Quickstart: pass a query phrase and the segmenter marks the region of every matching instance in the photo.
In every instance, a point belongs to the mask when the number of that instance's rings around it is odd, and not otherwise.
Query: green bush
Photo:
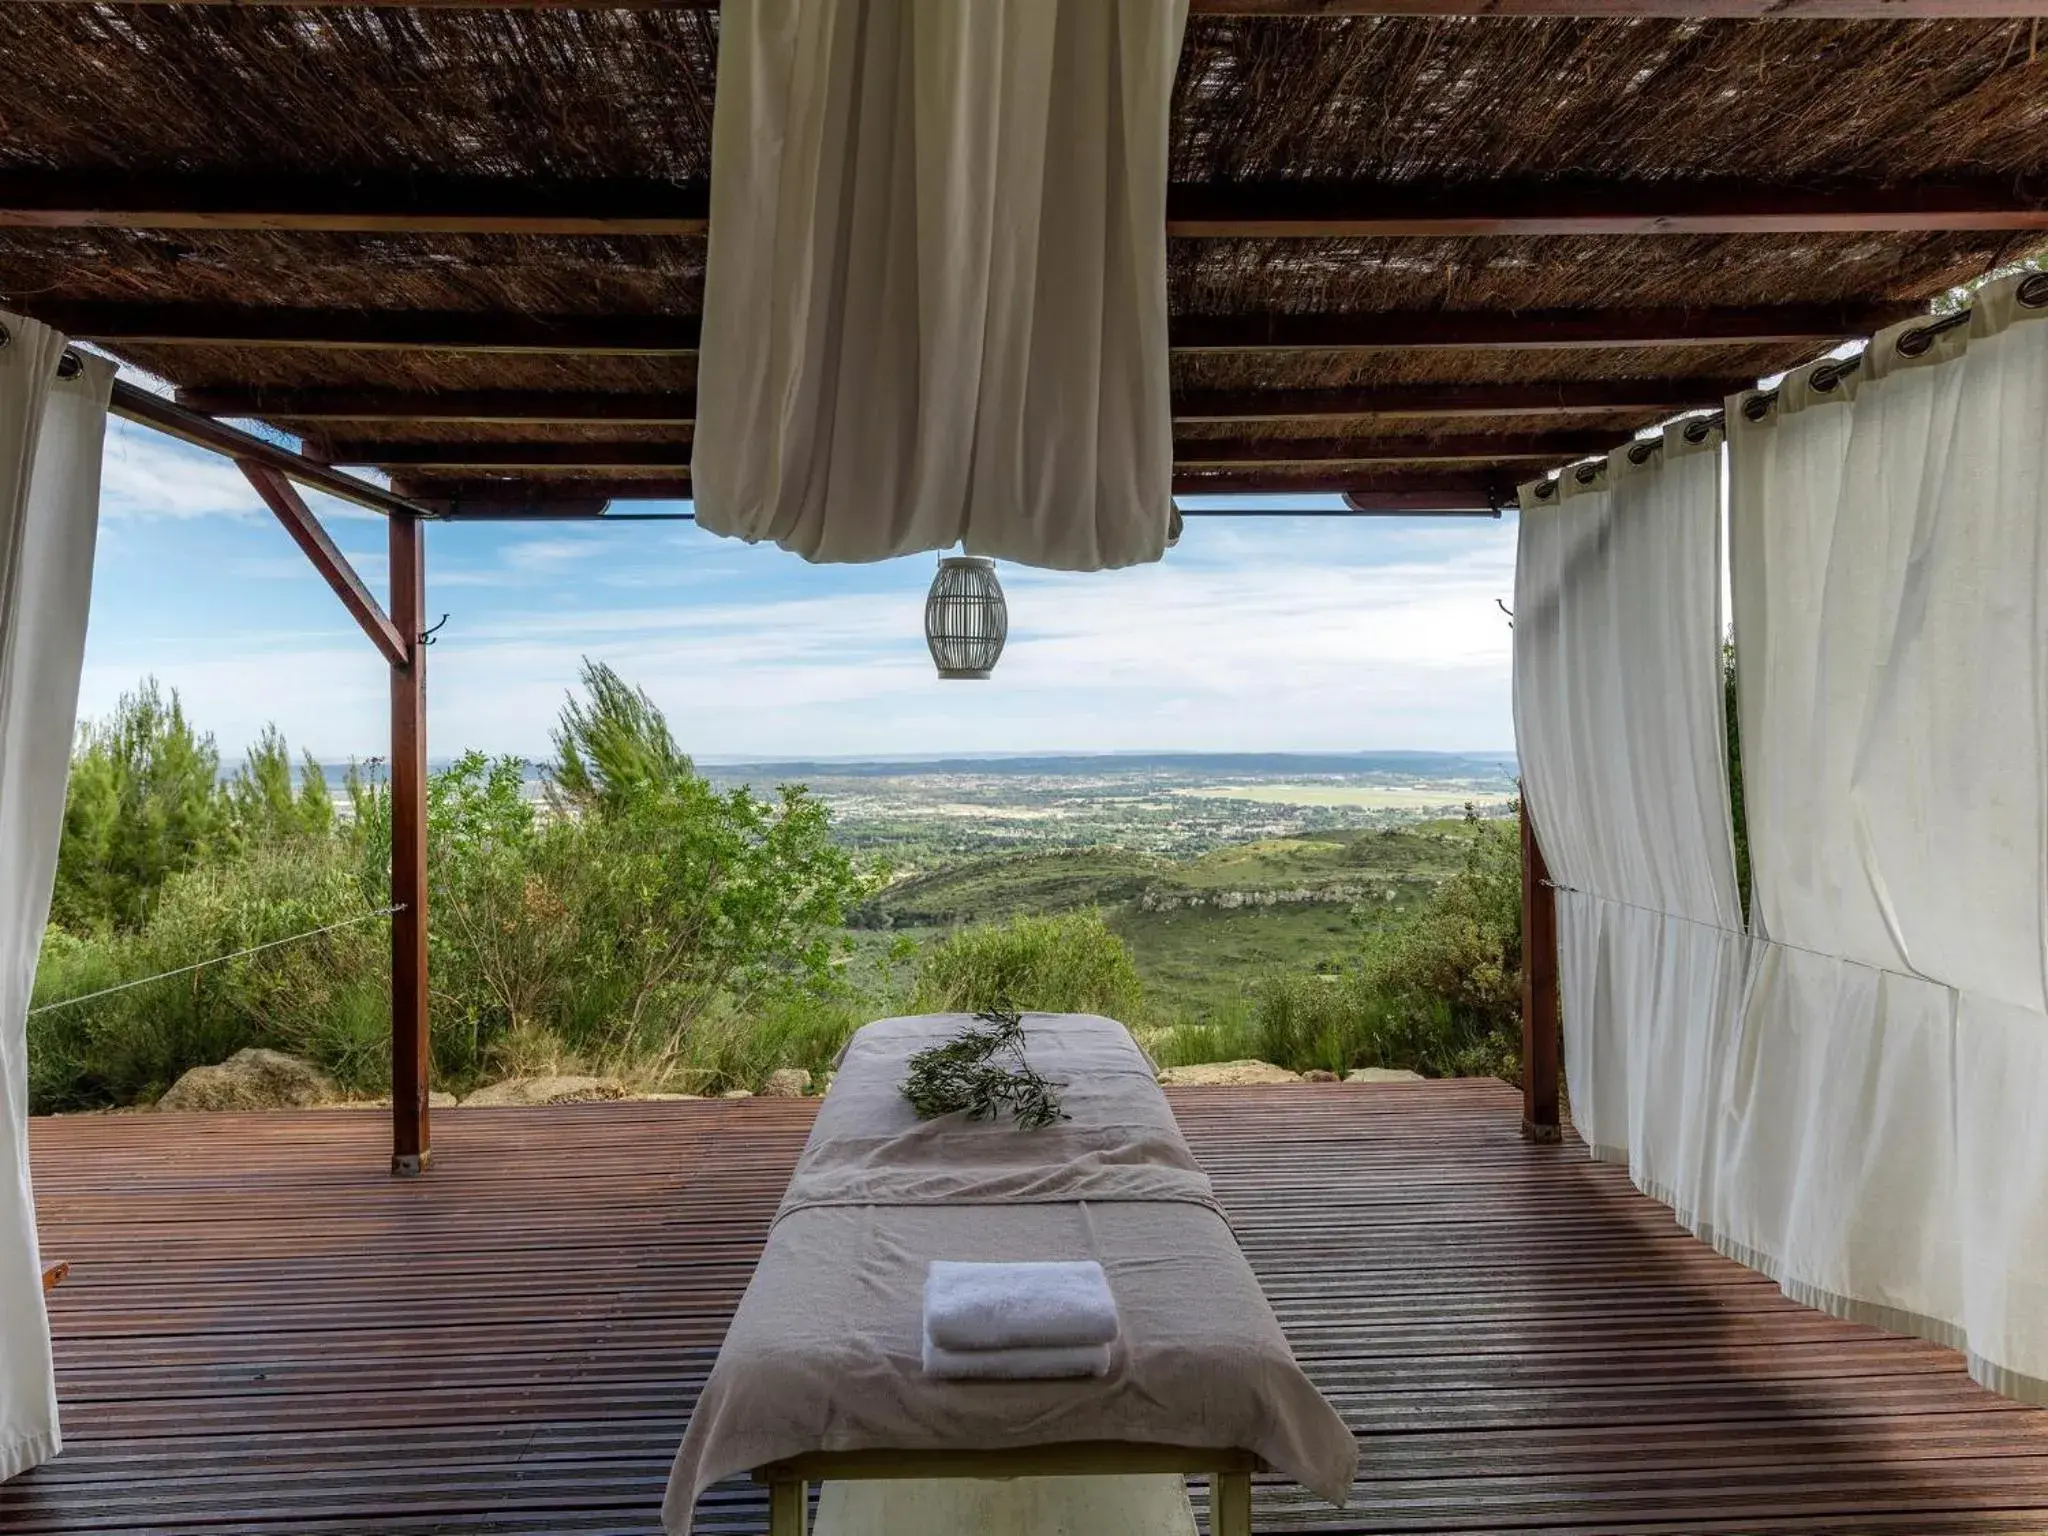
[[[1185,1024],[1159,1035],[1153,1050],[1163,1066],[1254,1057],[1297,1071],[1385,1067],[1415,1070],[1427,1076],[1494,1075],[1513,1080],[1519,1077],[1520,857],[1517,823],[1483,821],[1469,817],[1472,839],[1461,866],[1419,910],[1389,928],[1366,933],[1357,967],[1340,974],[1279,974],[1256,982],[1247,1008],[1200,1024]]]
[[[919,1012],[975,1012],[1003,1006],[1032,1011],[1097,1013],[1131,1023],[1140,1017],[1143,1002],[1141,985],[1130,946],[1107,927],[1098,911],[1048,916],[1021,916],[1003,924],[962,929],[928,951],[919,972],[912,1007]]]
[[[218,1061],[246,1046],[265,1045],[312,1057],[352,1087],[372,1091],[388,1082],[388,942],[384,923],[365,920],[314,939],[286,944],[105,996],[36,1013],[28,1021],[31,1104],[39,1112],[151,1099],[191,1066]],[[204,865],[169,877],[142,929],[77,935],[52,927],[42,949],[32,1006],[40,1007],[290,937],[328,924],[367,918],[368,910],[347,867],[324,850],[266,846],[226,865]],[[374,1049],[362,1037],[375,1020]]]
[[[602,666],[585,667],[586,696],[564,710],[549,804],[535,805],[521,761],[468,754],[429,779],[431,1043],[436,1079],[453,1087],[544,1060],[682,1086],[752,1086],[775,1065],[825,1066],[857,1019],[836,971],[845,914],[879,879],[831,843],[827,808],[794,785],[770,799],[716,790],[692,769],[653,703]],[[381,776],[352,768],[346,784],[354,816],[336,828],[323,781],[310,763],[296,776],[283,738],[267,731],[234,779],[201,795],[129,792],[134,811],[85,818],[103,837],[67,841],[64,856],[82,915],[48,931],[37,982],[37,1004],[62,1001],[373,913],[387,902],[391,799]],[[31,1025],[32,1098],[39,1111],[152,1098],[185,1070],[257,1044],[309,1056],[354,1090],[388,1087],[388,927],[378,921],[37,1014]],[[85,793],[105,783],[158,784],[163,774],[134,768],[160,760],[218,770],[210,748],[150,686],[123,704],[120,718],[85,738]],[[197,803],[210,807],[209,837],[170,836]],[[147,859],[103,850],[139,836]],[[105,886],[134,909],[84,901]]]
[[[144,922],[166,880],[218,851],[229,836],[229,807],[219,782],[219,754],[212,739],[193,730],[174,691],[166,700],[153,677],[120,700],[108,721],[83,727],[74,750],[52,907],[52,919],[75,932],[110,927],[133,930]]]

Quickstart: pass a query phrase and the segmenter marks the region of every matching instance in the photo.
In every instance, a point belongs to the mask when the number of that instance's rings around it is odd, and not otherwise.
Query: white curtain
[[[0,312],[8,341],[0,349],[0,1480],[53,1457],[61,1446],[27,1156],[26,1014],[55,871],[89,603],[105,417],[114,369],[102,359],[84,357],[74,377],[58,379],[65,338],[33,321]]]
[[[1721,670],[1719,433],[1698,422],[1669,429],[1657,448],[1639,444],[1550,482],[1522,487],[1514,625],[1516,735],[1527,805],[1557,891],[1561,999],[1573,1121],[1598,1157],[1628,1163],[1638,1184],[1695,1223],[1714,1201],[1716,1107],[1741,991],[1746,949],[1731,837]]]
[[[1773,400],[1730,401],[1731,546],[1748,827],[1760,944],[1727,1100],[1717,1240],[1814,1305],[1966,1348],[1977,1379],[2005,1394],[2048,1402],[2048,322],[2048,293],[2012,280],[1979,293],[1968,325],[1931,338],[1913,322],[1877,336],[1857,369],[1839,380],[1826,363],[1789,378]]]
[[[1168,540],[1172,466],[1164,239],[1168,117],[1187,0],[728,0],[721,12],[709,244],[692,479],[700,525],[720,533],[774,542],[816,561],[863,561],[963,544],[969,552],[1061,569],[1097,569],[1159,559]]]

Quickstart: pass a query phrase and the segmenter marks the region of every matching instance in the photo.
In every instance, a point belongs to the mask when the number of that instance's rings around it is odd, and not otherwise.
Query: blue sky
[[[1011,617],[1009,649],[989,683],[938,682],[922,643],[921,612],[932,556],[861,567],[813,567],[782,551],[716,538],[687,523],[432,526],[428,544],[429,616],[450,615],[430,662],[430,740],[435,759],[468,747],[537,757],[582,656],[605,660],[654,695],[687,748],[705,759],[1060,750],[1509,749],[1509,628],[1495,601],[1512,599],[1514,520],[1505,519],[1190,519],[1182,543],[1155,567],[1079,576],[1003,567]],[[384,751],[387,681],[377,656],[230,463],[120,421],[109,423],[101,535],[80,712],[98,716],[146,674],[180,691],[192,716],[232,758],[269,721],[327,762]],[[374,590],[385,590],[383,520],[316,496],[313,505]]]

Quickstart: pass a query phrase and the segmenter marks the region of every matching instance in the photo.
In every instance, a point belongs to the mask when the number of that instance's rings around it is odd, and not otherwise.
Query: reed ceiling
[[[1390,453],[1453,441],[1458,493],[1527,476],[1539,446],[1617,437],[1907,313],[2048,241],[2048,63],[2031,19],[1805,20],[1197,15],[1190,20],[1173,111],[1169,271],[1183,480],[1237,489],[1371,483],[1391,465],[1406,486],[1427,469]],[[688,8],[464,9],[17,2],[0,7],[10,86],[0,105],[0,303],[48,319],[219,407],[258,415],[322,452],[444,454],[450,468],[392,464],[411,483],[498,476],[508,502],[640,475],[689,437],[716,47],[716,13]],[[592,465],[458,465],[462,443],[531,448],[536,462],[567,443]],[[1275,345],[1242,345],[1242,332],[1280,319]],[[1449,346],[1430,327],[1469,322]],[[1538,346],[1539,318],[1566,340]]]

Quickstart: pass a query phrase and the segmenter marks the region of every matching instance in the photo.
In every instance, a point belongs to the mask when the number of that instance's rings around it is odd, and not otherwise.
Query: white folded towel
[[[1106,1344],[984,1350],[953,1350],[938,1346],[927,1332],[923,1341],[923,1370],[927,1376],[943,1379],[1014,1379],[1019,1380],[1100,1377],[1109,1373],[1112,1347]]]
[[[929,1265],[923,1301],[925,1333],[931,1344],[945,1351],[1039,1350],[1108,1345],[1118,1336],[1119,1324],[1115,1301],[1101,1265],[1094,1261],[1015,1262],[1010,1263],[934,1261]]]

